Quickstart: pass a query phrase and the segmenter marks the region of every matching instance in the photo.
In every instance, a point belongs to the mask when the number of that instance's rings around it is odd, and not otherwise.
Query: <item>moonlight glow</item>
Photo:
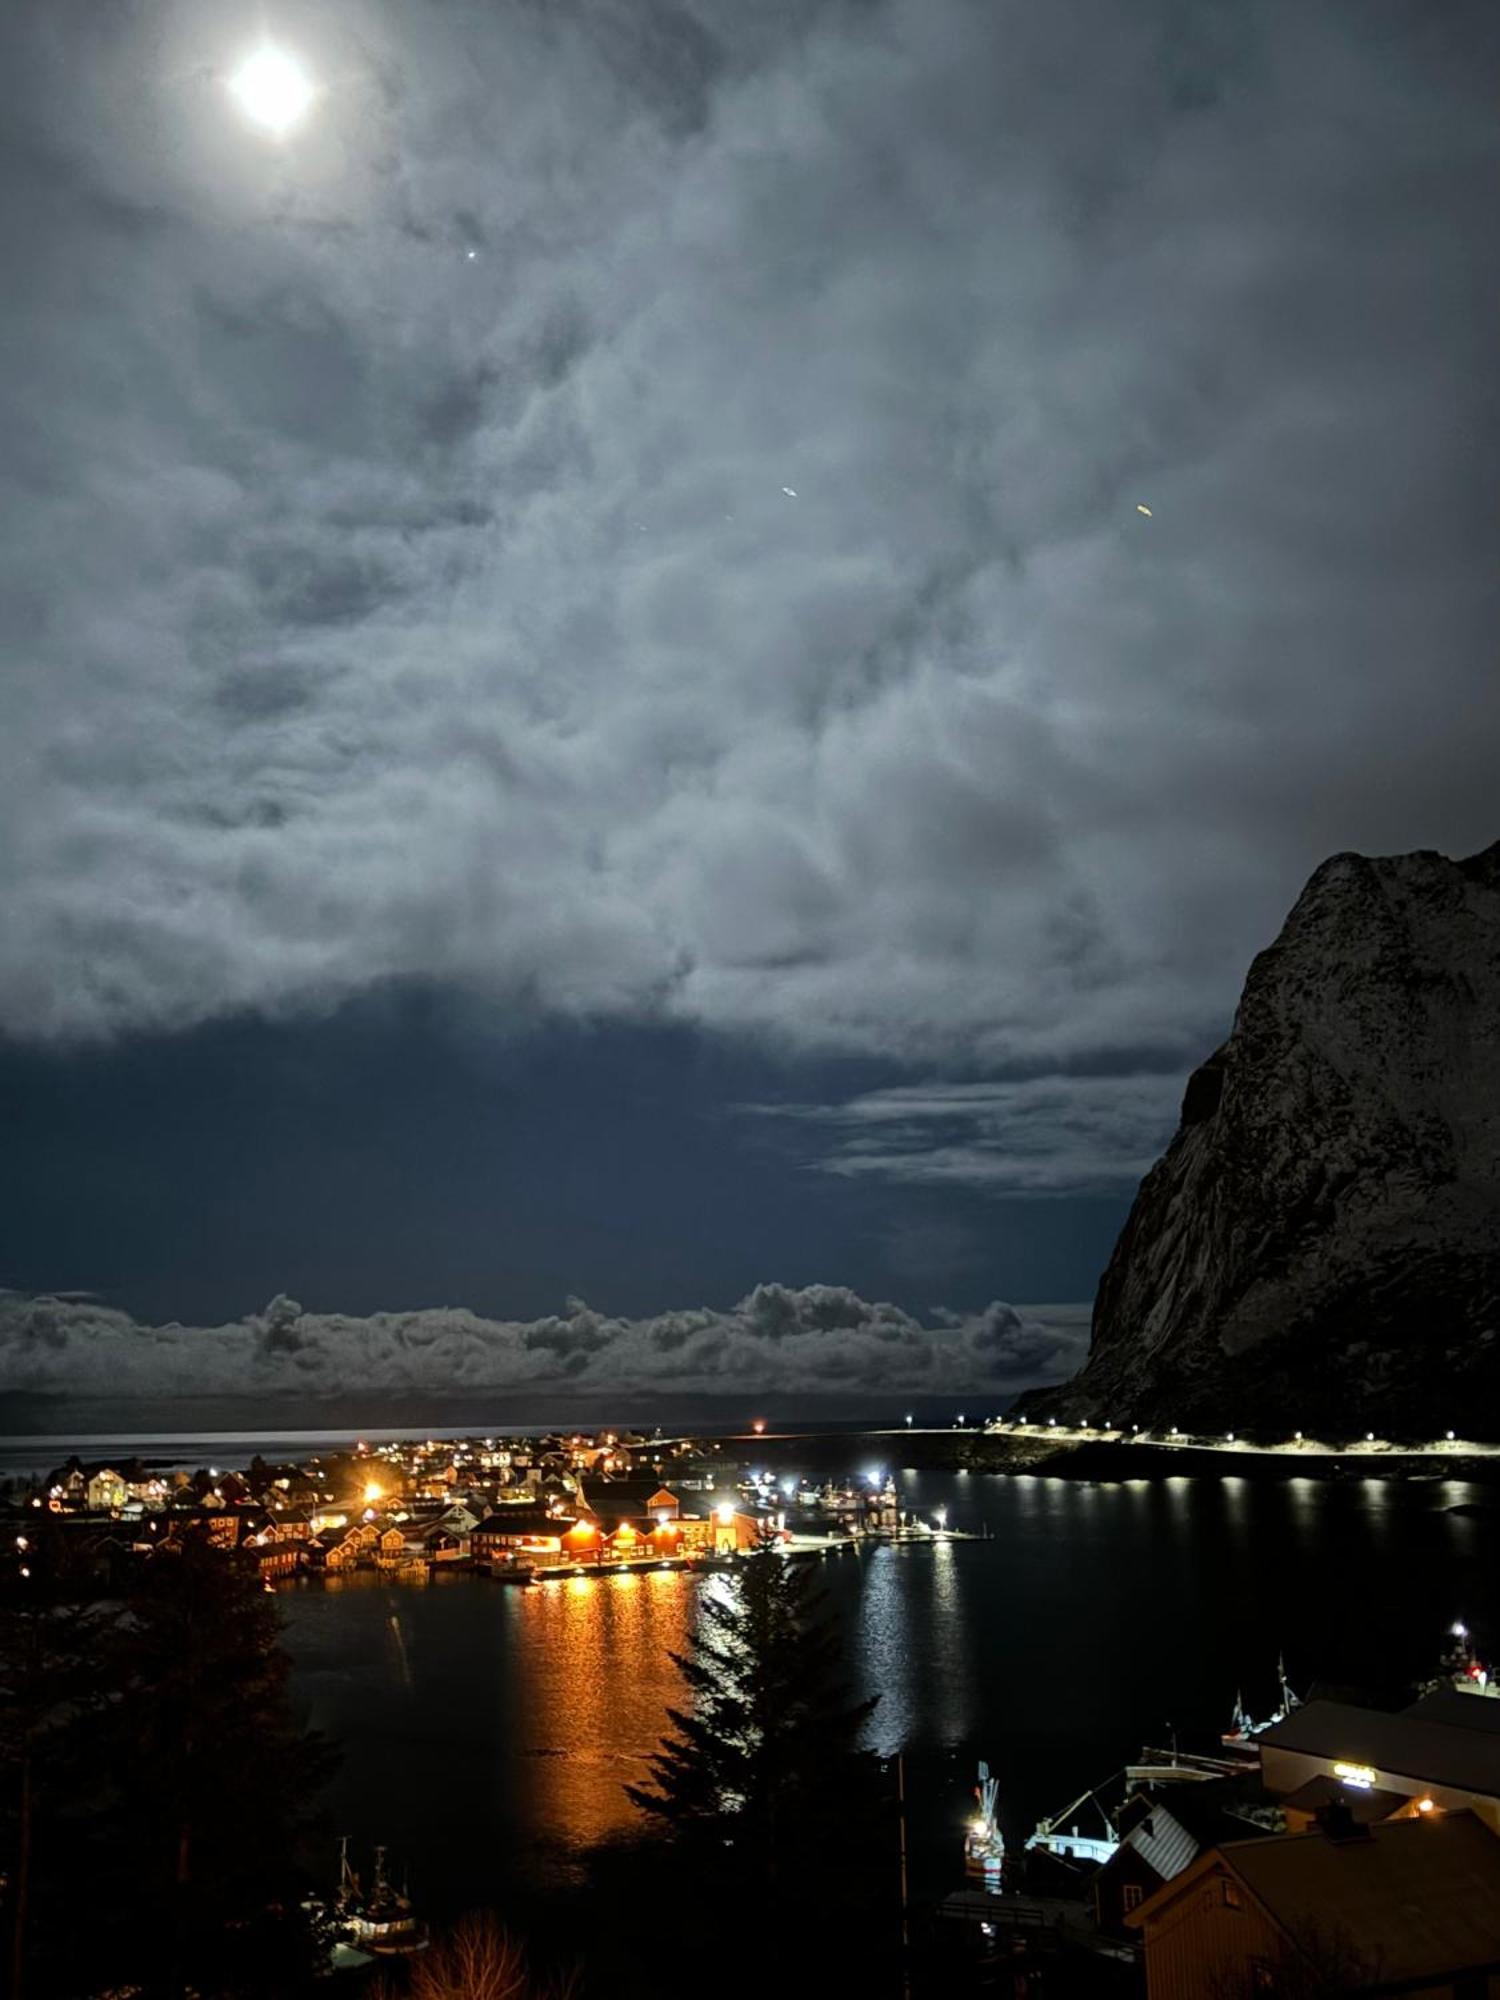
[[[314,85],[301,65],[290,55],[270,45],[264,45],[244,60],[230,79],[229,89],[244,113],[253,122],[276,135],[284,135],[302,119],[316,94]]]

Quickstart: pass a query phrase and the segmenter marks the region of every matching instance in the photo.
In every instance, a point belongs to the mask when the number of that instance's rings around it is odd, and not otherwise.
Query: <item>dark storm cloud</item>
[[[733,3],[283,8],[274,24],[326,86],[305,132],[269,146],[229,115],[221,82],[255,22],[226,0],[107,9],[60,0],[15,22],[5,68],[7,341],[0,381],[8,535],[0,816],[5,855],[0,1009],[18,1036],[85,1035],[330,1004],[390,979],[415,976],[564,1013],[663,1017],[924,1065],[1066,1064],[1149,1043],[1189,1059],[1222,1026],[1243,968],[1315,861],[1335,847],[1479,846],[1493,826],[1493,18],[1477,6],[914,1],[769,10]],[[1136,1169],[1157,1113],[1111,1079],[1091,1112],[1061,1110],[1053,1164],[945,1131],[928,1176],[1053,1185],[1076,1138],[1079,1186]],[[841,1174],[908,1175],[927,1111],[844,1108],[829,1164]]]
[[[215,1327],[148,1326],[93,1300],[0,1293],[0,1390],[137,1397],[239,1393],[346,1394],[349,1390],[447,1392],[565,1388],[707,1393],[749,1388],[792,1395],[855,1387],[864,1392],[991,1392],[999,1397],[1038,1380],[1062,1380],[1081,1360],[1087,1334],[1070,1307],[1044,1319],[997,1302],[975,1316],[935,1311],[925,1322],[889,1304],[867,1302],[843,1287],[762,1285],[725,1312],[704,1307],[640,1320],[607,1316],[571,1299],[564,1314],[533,1322],[499,1321],[454,1308],[354,1317],[305,1312],[297,1302],[280,1295],[259,1315]]]

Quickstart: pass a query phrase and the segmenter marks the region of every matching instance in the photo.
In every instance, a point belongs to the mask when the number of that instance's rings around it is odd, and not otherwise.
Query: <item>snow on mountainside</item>
[[[1197,1426],[1337,1426],[1386,1434],[1500,1431],[1500,843],[1462,862],[1428,852],[1376,859],[1341,853],[1316,870],[1273,945],[1253,961],[1230,1037],[1188,1080],[1177,1136],[1142,1186],[1097,1293],[1089,1361],[1069,1386],[1028,1399],[1029,1409]]]

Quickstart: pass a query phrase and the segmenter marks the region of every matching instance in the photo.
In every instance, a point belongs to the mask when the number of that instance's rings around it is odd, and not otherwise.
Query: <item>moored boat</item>
[[[1054,1815],[1041,1819],[1026,1843],[1026,1852],[1046,1852],[1060,1860],[1101,1865],[1110,1859],[1120,1845],[1115,1825],[1100,1796],[1100,1787],[1091,1787]],[[1073,1816],[1086,1808],[1097,1816],[1097,1829],[1085,1834]]]
[[[425,1950],[429,1941],[426,1925],[416,1917],[408,1892],[396,1889],[387,1876],[385,1861],[386,1848],[377,1846],[369,1893],[365,1894],[348,1857],[348,1838],[341,1841],[339,1889],[333,1912],[334,1931],[358,1949],[379,1955],[405,1955]]]
[[[978,1781],[974,1789],[976,1810],[967,1827],[965,1841],[965,1868],[969,1874],[983,1878],[986,1887],[998,1892],[1005,1853],[1004,1840],[997,1821],[998,1780],[992,1776],[987,1763],[982,1761],[978,1764]]]
[[[1263,1721],[1252,1720],[1245,1708],[1242,1693],[1237,1693],[1230,1728],[1222,1734],[1221,1741],[1227,1749],[1253,1749],[1255,1738],[1291,1715],[1302,1704],[1287,1680],[1283,1656],[1278,1656],[1277,1668],[1280,1705]]]

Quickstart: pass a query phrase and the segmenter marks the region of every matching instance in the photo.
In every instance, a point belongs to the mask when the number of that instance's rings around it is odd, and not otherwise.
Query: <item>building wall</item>
[[[1273,1965],[1282,1949],[1280,1935],[1223,1869],[1211,1871],[1144,1926],[1147,2000],[1229,2000],[1238,1995],[1253,2000],[1252,1970],[1257,1961]]]
[[[1431,1783],[1407,1775],[1375,1769],[1375,1787],[1411,1797],[1429,1796],[1441,1810],[1471,1810],[1495,1833],[1500,1836],[1500,1799]],[[1262,1778],[1268,1791],[1281,1798],[1289,1795],[1315,1776],[1337,1777],[1334,1759],[1266,1744],[1261,1745]]]

